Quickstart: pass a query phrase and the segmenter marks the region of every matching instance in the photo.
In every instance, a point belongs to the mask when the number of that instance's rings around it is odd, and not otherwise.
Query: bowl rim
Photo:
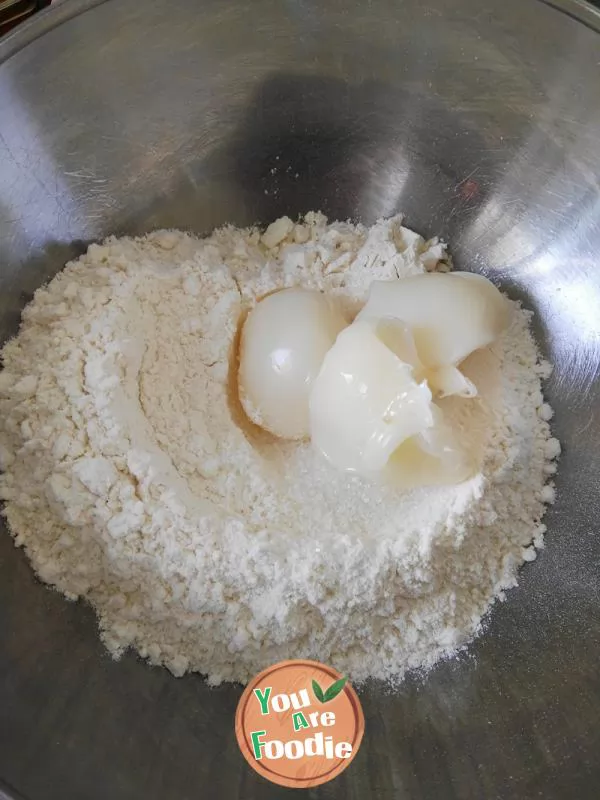
[[[0,65],[34,41],[60,25],[96,7],[111,1],[109,0],[52,0],[51,5],[31,17],[23,23],[10,31],[4,37],[0,37]],[[533,0],[563,14],[584,25],[595,32],[600,34],[600,8],[594,6],[587,0]]]

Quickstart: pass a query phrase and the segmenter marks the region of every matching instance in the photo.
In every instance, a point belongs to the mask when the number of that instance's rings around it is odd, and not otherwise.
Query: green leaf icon
[[[343,677],[336,681],[324,692],[316,680],[313,679],[312,686],[315,697],[322,703],[326,703],[335,698],[343,689],[347,681],[347,677]]]
[[[327,702],[335,698],[343,689],[347,681],[347,677],[342,677],[342,678],[334,682],[326,691],[324,695],[324,701]]]
[[[325,702],[324,694],[320,686],[317,681],[313,679],[312,684],[313,691],[316,697],[321,703]]]

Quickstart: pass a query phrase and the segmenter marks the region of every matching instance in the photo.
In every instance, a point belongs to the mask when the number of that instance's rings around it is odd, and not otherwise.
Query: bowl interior
[[[461,658],[439,665],[426,677],[413,676],[394,694],[375,684],[361,690],[368,732],[353,766],[332,784],[310,792],[315,798],[594,797],[600,784],[598,714],[600,709],[598,584],[600,491],[596,475],[600,436],[600,137],[600,16],[574,0],[561,0],[559,9],[535,0],[506,0],[502,5],[471,0],[332,2],[256,0],[251,5],[223,0],[71,1],[36,19],[0,43],[0,339],[15,334],[21,309],[35,290],[90,242],[111,234],[138,234],[157,227],[179,227],[202,233],[226,222],[243,225],[319,209],[331,217],[373,220],[402,210],[410,228],[448,240],[457,266],[483,272],[536,312],[536,334],[555,369],[546,393],[556,412],[554,431],[563,443],[555,506],[547,513],[547,546],[492,615],[485,634]],[[90,609],[68,603],[35,581],[23,555],[2,531],[0,557],[0,777],[29,798],[190,798],[209,791],[214,798],[279,798],[284,794],[249,771],[235,744],[233,717],[241,686],[208,689],[197,675],[178,679],[129,655],[116,664],[103,653]]]

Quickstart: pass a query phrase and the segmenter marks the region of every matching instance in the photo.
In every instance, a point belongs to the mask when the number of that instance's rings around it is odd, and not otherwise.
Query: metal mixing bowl
[[[318,208],[334,218],[358,218],[367,223],[402,209],[410,226],[427,235],[440,234],[449,241],[458,266],[484,272],[536,311],[538,339],[556,368],[546,391],[556,410],[554,429],[563,444],[555,505],[548,513],[547,548],[522,572],[520,585],[493,612],[486,633],[462,657],[438,666],[425,678],[413,677],[392,695],[376,684],[360,690],[367,726],[364,743],[352,766],[331,784],[306,793],[311,798],[385,799],[490,798],[597,798],[600,794],[599,566],[600,562],[598,452],[600,445],[600,15],[575,0],[547,4],[533,0],[252,0],[121,0],[114,2],[67,0],[0,42],[0,336],[11,335],[32,292],[89,242],[111,233],[139,233],[164,225],[204,232],[224,222],[246,224]],[[30,800],[121,800],[201,797],[252,800],[297,796],[263,781],[247,767],[235,743],[233,717],[241,687],[206,688],[199,675],[178,679],[129,655],[116,664],[103,652],[89,608],[70,603],[36,582],[22,554],[4,531],[0,536],[0,776]]]

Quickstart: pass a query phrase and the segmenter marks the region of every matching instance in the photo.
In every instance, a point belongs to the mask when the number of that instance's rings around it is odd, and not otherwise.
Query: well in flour
[[[548,482],[560,447],[549,431],[550,408],[543,401],[541,382],[550,368],[541,360],[529,330],[530,314],[513,303],[511,325],[499,342],[469,358],[464,371],[480,390],[477,399],[443,399],[444,410],[468,447],[481,454],[481,472],[462,485],[400,491],[339,473],[305,443],[279,442],[249,425],[235,400],[235,349],[241,318],[258,298],[286,286],[307,286],[337,294],[351,314],[361,307],[372,279],[392,279],[448,267],[443,244],[425,241],[394,217],[367,228],[309,213],[298,225],[284,218],[262,238],[258,230],[226,227],[201,240],[177,231],[160,231],[138,239],[109,239],[66,267],[24,310],[21,331],[3,350],[4,371],[0,375],[0,487],[11,532],[41,578],[71,598],[86,598],[96,609],[104,643],[115,656],[131,646],[151,662],[168,666],[178,676],[191,669],[207,674],[209,681],[242,680],[280,659],[308,657],[331,663],[354,679],[400,677],[408,668],[427,667],[472,639],[494,599],[516,583],[517,568],[543,544],[542,513],[555,494]]]

